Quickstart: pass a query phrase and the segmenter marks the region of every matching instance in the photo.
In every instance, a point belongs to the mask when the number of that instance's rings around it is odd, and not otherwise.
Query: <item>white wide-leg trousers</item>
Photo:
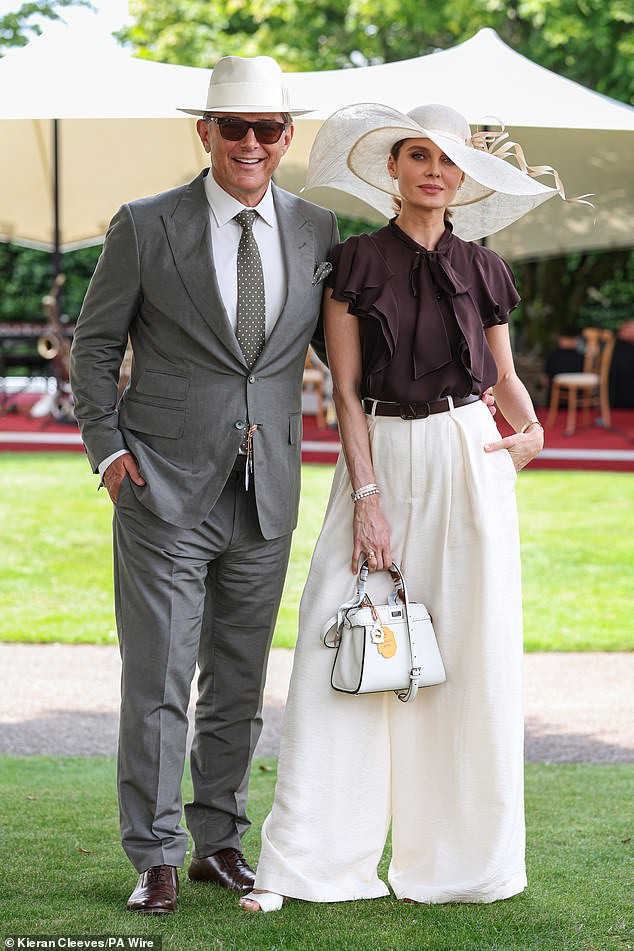
[[[422,689],[413,703],[403,704],[393,693],[359,696],[339,694],[329,685],[334,653],[319,642],[322,625],[354,591],[355,579],[350,570],[353,507],[344,459],[337,463],[330,500],[300,607],[299,636],[284,723],[277,788],[272,810],[264,824],[256,887],[300,899],[325,902],[380,897],[390,893],[376,871],[392,823],[392,857],[388,878],[397,897],[426,902],[490,902],[520,893],[526,886],[523,792],[522,637],[519,544],[514,489],[516,473],[507,450],[486,455],[483,444],[500,438],[489,411],[478,402],[419,421],[381,417],[368,419],[373,461],[384,513],[390,526],[394,557],[404,572],[411,600],[423,601],[430,611],[447,671],[447,683]],[[386,572],[370,577],[369,593],[375,601],[384,600],[392,584]]]

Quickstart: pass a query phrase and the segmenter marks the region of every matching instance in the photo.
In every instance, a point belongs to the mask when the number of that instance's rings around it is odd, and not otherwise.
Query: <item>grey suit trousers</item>
[[[200,526],[188,530],[161,520],[138,501],[127,477],[123,479],[114,513],[115,605],[122,662],[122,695],[118,764],[119,803],[122,845],[138,872],[159,864],[183,866],[187,845],[187,833],[181,825],[182,811],[181,784],[185,760],[188,700],[197,661],[200,668],[199,689],[191,763],[195,799],[184,808],[196,855],[203,857],[226,847],[241,848],[241,836],[250,824],[246,814],[246,793],[252,754],[260,734],[262,698],[267,659],[290,551],[291,534],[270,540],[264,539],[259,528],[253,490],[244,489],[244,473],[231,474],[215,506]]]

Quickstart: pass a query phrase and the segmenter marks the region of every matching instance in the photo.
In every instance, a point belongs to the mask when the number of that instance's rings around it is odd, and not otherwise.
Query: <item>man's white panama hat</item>
[[[209,84],[206,106],[202,109],[180,108],[178,110],[197,117],[209,113],[289,113],[294,117],[314,110],[310,108],[296,108],[290,104],[290,96],[280,66],[273,58],[266,56],[246,58],[235,56],[227,56],[220,59],[213,69]]]
[[[508,134],[472,133],[467,119],[451,107],[437,104],[420,106],[405,114],[383,104],[364,103],[345,107],[331,115],[318,132],[309,157],[308,178],[303,190],[320,186],[334,188],[361,199],[388,218],[394,215],[393,199],[399,196],[397,185],[388,173],[387,162],[391,148],[399,141],[408,138],[429,138],[465,173],[464,181],[451,205],[453,231],[465,240],[477,240],[499,231],[556,194],[565,195],[557,173],[548,165],[529,169],[519,145],[506,141]],[[549,187],[535,180],[534,175],[549,172],[555,176],[556,187]],[[506,159],[513,155],[521,168],[511,165]],[[498,146],[496,155],[491,151]]]

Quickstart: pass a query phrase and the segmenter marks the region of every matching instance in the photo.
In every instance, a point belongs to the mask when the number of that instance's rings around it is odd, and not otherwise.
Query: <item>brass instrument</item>
[[[60,339],[53,333],[48,332],[38,338],[37,345],[37,351],[40,356],[47,360],[52,360],[56,358],[60,351]]]
[[[65,275],[59,274],[56,278],[50,292],[42,298],[43,309],[50,325],[44,334],[40,336],[37,342],[37,352],[43,359],[54,360],[59,357],[61,364],[62,375],[64,379],[68,378],[70,350],[70,342],[66,334],[60,317],[59,296],[61,288],[65,282]]]
[[[59,299],[61,289],[65,282],[65,275],[58,274],[49,293],[42,298],[42,305],[49,324],[37,341],[37,353],[45,359],[52,361],[52,375],[56,381],[56,390],[54,394],[48,393],[31,408],[31,415],[38,417],[51,415],[60,422],[74,422],[73,402],[69,379],[71,339],[62,320]]]

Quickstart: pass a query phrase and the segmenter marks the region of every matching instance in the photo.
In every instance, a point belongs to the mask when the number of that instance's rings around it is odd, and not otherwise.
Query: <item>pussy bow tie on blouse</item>
[[[409,237],[395,223],[391,222],[393,233],[414,252],[409,277],[411,294],[418,300],[417,320],[413,346],[413,358],[414,374],[416,379],[440,369],[454,359],[451,349],[440,304],[443,294],[448,298],[469,350],[478,349],[478,341],[473,339],[473,323],[469,318],[474,306],[468,293],[469,286],[453,268],[447,255],[452,239],[451,227],[447,227],[435,250],[429,251]],[[460,354],[475,380],[473,362],[469,357],[469,352]]]

